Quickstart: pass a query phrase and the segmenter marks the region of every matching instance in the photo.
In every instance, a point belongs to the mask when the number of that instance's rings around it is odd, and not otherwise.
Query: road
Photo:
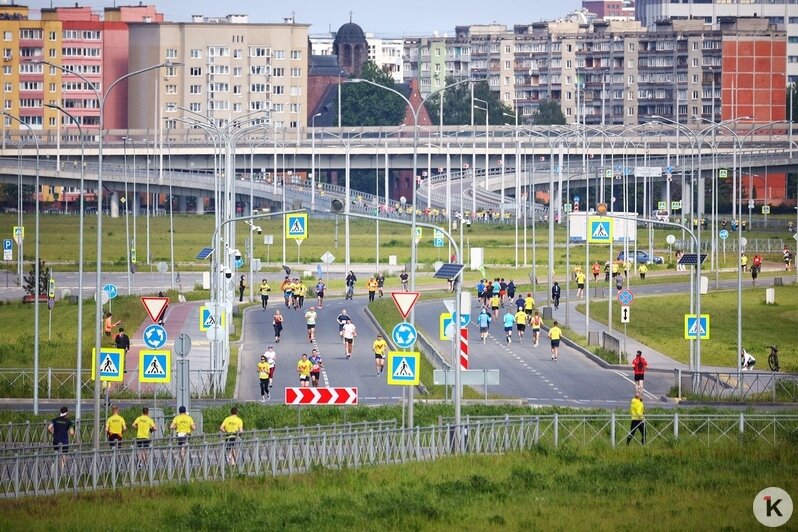
[[[313,347],[319,350],[324,362],[320,385],[335,387],[357,387],[359,403],[380,404],[401,401],[401,387],[387,385],[385,374],[377,377],[371,345],[377,335],[377,330],[365,313],[366,296],[356,297],[354,301],[346,301],[342,299],[328,299],[318,312],[316,334],[316,340],[312,345],[308,340],[304,312],[311,306],[315,306],[315,299],[307,299],[303,310],[288,309],[280,296],[272,296],[265,311],[258,306],[250,307],[245,311],[244,326],[244,342],[241,353],[237,397],[242,400],[260,400],[260,394],[256,367],[261,355],[269,345],[273,345],[277,354],[277,360],[274,386],[271,398],[272,403],[284,402],[284,388],[300,386],[295,366],[302,353],[309,353]],[[336,318],[342,309],[346,309],[357,329],[352,359],[346,360]],[[284,316],[284,328],[281,342],[275,344],[272,323],[274,312],[279,309]]]

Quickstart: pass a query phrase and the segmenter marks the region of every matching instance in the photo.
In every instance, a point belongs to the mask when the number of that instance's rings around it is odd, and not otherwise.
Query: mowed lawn
[[[761,287],[750,288],[751,279],[745,279],[746,287],[742,294],[742,331],[743,347],[757,358],[757,369],[767,371],[768,345],[778,345],[780,363],[783,371],[798,372],[798,287],[794,285],[775,287],[775,305],[765,305],[765,288],[773,285],[768,283]],[[668,355],[681,362],[689,363],[689,341],[684,339],[684,315],[689,312],[689,294],[668,296],[636,297],[631,306],[628,334],[654,349]],[[710,314],[710,338],[701,342],[702,365],[736,367],[737,361],[737,290],[716,292],[711,290],[708,294],[701,296],[701,314]],[[591,317],[605,323],[607,318],[606,303],[597,308],[592,306]],[[617,304],[613,308],[613,326],[616,331],[624,331]]]
[[[549,449],[499,456],[471,456],[443,459],[435,462],[346,470],[315,469],[312,473],[278,478],[238,478],[223,482],[189,484],[0,502],[4,531],[107,530],[118,526],[136,530],[336,530],[384,531],[389,530],[632,530],[751,530],[760,528],[751,510],[754,497],[763,488],[774,485],[794,494],[798,485],[798,458],[794,444],[776,448],[757,444],[741,445],[725,442],[706,447],[694,443],[669,448],[605,447]]]

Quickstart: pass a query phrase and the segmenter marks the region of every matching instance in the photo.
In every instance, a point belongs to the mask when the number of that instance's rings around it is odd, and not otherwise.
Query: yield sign
[[[330,387],[306,388],[287,387],[285,390],[285,399],[284,404],[289,405],[328,405],[339,404],[350,405],[358,403],[358,392],[356,387],[344,387],[334,388]]]
[[[166,308],[170,300],[170,297],[141,297],[141,300],[151,320],[155,323],[157,323],[159,318]]]
[[[403,318],[407,318],[413,307],[420,295],[420,292],[391,292],[391,295],[399,311]]]

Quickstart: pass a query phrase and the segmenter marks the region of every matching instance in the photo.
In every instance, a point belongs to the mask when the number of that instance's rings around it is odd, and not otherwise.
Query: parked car
[[[648,264],[653,262],[653,264],[663,264],[665,259],[661,256],[654,256],[652,261],[651,261],[647,252],[638,249],[635,256],[632,257],[633,262],[640,264]],[[625,261],[625,254],[622,250],[617,256],[617,260],[621,261]]]

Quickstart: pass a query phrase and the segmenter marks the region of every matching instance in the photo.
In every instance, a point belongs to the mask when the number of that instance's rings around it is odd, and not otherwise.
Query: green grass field
[[[79,218],[75,216],[53,215],[40,215],[40,253],[42,258],[57,270],[76,270]],[[308,230],[309,236],[299,248],[293,241],[287,242],[286,263],[297,264],[297,250],[301,264],[318,264],[323,253],[328,250],[342,263],[344,254],[344,222],[341,218],[336,233],[336,223],[332,220],[311,217]],[[213,228],[213,215],[174,215],[175,261],[179,270],[203,269],[203,265],[195,259],[197,252],[210,244]],[[510,265],[515,263],[515,224],[475,224],[464,232],[464,246],[467,252],[472,247],[486,247],[485,263],[489,265]],[[146,259],[146,217],[138,216],[135,235],[139,271],[148,271],[161,261],[170,262],[169,216],[150,217],[150,265]],[[126,262],[126,240],[125,219],[105,217],[103,221],[103,269],[124,270]],[[396,255],[399,265],[410,262],[410,227],[386,222],[380,223],[380,263],[386,264],[389,255]],[[351,223],[351,260],[355,263],[374,263],[377,243],[375,222],[354,219]],[[282,221],[278,219],[262,219],[257,221],[264,233],[274,235],[274,244],[266,247],[262,235],[254,235],[255,256],[278,265],[282,263]],[[432,231],[424,228],[418,255],[419,264],[428,265],[438,260],[447,261],[449,247],[434,248]],[[93,269],[96,256],[96,216],[86,216],[85,221],[84,258],[87,271]],[[555,271],[562,275],[566,260],[565,225],[557,225],[555,232]],[[27,214],[24,219],[26,234],[24,257],[27,262],[34,259],[34,234],[33,215]],[[548,227],[538,224],[536,234],[538,264],[547,261]],[[656,230],[654,240],[656,252],[668,259],[668,247],[664,238],[674,230]],[[781,238],[792,245],[790,233],[746,233],[746,238]],[[18,220],[14,214],[0,214],[0,227],[5,227],[9,237]],[[250,236],[244,223],[237,225],[237,246],[245,252],[244,239]],[[571,262],[584,262],[584,245],[571,247]],[[528,264],[532,262],[532,226],[527,228]],[[592,259],[607,260],[606,253],[593,246],[591,253]],[[519,227],[519,263],[523,262],[523,227]],[[637,241],[647,243],[647,230],[640,228]],[[764,258],[780,262],[780,252]],[[133,239],[133,217],[128,221]],[[735,264],[730,252],[728,267]],[[705,230],[702,237],[707,240],[709,233]],[[459,230],[453,234],[459,240]]]
[[[768,345],[775,344],[779,346],[780,363],[783,371],[798,372],[798,288],[794,285],[775,287],[776,305],[765,305],[765,287],[743,290],[743,347],[757,357],[757,368],[763,370],[767,368]],[[628,333],[650,347],[685,363],[689,363],[689,341],[684,339],[684,314],[689,313],[689,294],[682,295],[641,297],[635,298],[631,309]],[[711,292],[701,297],[701,313],[710,315],[710,339],[701,341],[702,365],[736,367],[737,335],[737,291]],[[604,305],[600,310],[592,309],[590,317],[606,323],[607,312]],[[613,317],[613,326],[617,332],[623,330],[617,305]]]
[[[747,531],[760,528],[751,511],[754,496],[765,487],[778,486],[793,494],[798,486],[798,457],[795,444],[773,448],[768,446],[715,444],[708,447],[692,444],[680,444],[671,448],[618,447],[540,448],[534,451],[500,456],[466,456],[430,462],[347,470],[317,469],[308,474],[277,478],[238,478],[223,482],[182,484],[151,488],[101,492],[0,502],[5,531],[106,530],[119,526],[151,530],[437,530],[690,530],[707,529]]]

